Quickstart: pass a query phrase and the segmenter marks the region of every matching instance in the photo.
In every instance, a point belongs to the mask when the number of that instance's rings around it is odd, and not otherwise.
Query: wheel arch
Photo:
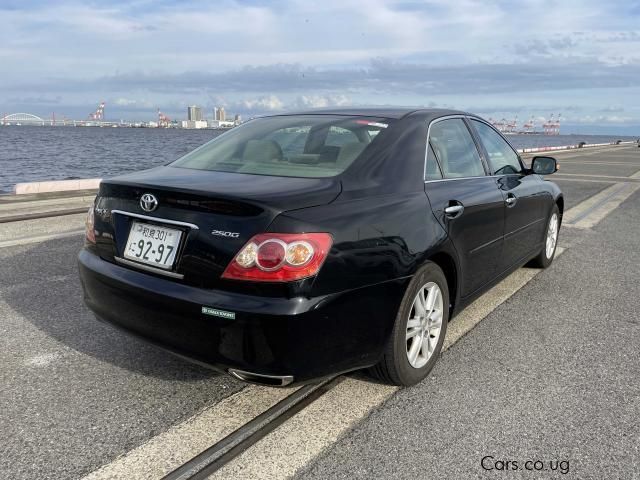
[[[555,202],[558,207],[559,211],[560,219],[560,223],[561,223],[563,215],[564,209],[564,199],[563,195],[559,195],[556,199]]]
[[[447,285],[449,292],[449,303],[450,301],[449,310],[450,318],[455,309],[459,282],[459,278],[457,265],[453,257],[448,253],[442,251],[434,254],[427,258],[427,261],[433,262],[440,267],[444,274],[447,281]]]

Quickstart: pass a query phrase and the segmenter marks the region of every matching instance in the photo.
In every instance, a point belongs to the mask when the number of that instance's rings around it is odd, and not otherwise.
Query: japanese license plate
[[[178,230],[156,225],[133,221],[131,227],[123,257],[127,259],[165,269],[171,269],[174,263],[182,232]]]

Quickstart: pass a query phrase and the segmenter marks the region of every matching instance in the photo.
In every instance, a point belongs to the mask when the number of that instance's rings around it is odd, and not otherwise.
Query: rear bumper
[[[201,289],[157,277],[104,261],[84,249],[79,255],[79,269],[86,303],[99,318],[175,353],[226,372],[232,369],[259,375],[283,377],[296,382],[370,366],[377,362],[391,330],[408,279],[400,279],[358,289],[315,298],[281,298],[261,297],[221,291]],[[202,314],[202,306],[235,313],[234,320]]]

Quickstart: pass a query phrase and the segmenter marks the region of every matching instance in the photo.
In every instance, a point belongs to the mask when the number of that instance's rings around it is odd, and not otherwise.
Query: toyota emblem
[[[158,206],[158,201],[156,197],[152,194],[146,193],[141,196],[140,201],[140,205],[142,209],[146,212],[151,212],[155,210]]]

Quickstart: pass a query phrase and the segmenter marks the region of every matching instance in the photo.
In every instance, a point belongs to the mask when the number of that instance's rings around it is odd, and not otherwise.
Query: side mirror
[[[532,159],[531,168],[531,172],[536,174],[543,175],[547,175],[555,173],[558,169],[558,165],[556,159],[552,157],[542,156],[537,156]]]

